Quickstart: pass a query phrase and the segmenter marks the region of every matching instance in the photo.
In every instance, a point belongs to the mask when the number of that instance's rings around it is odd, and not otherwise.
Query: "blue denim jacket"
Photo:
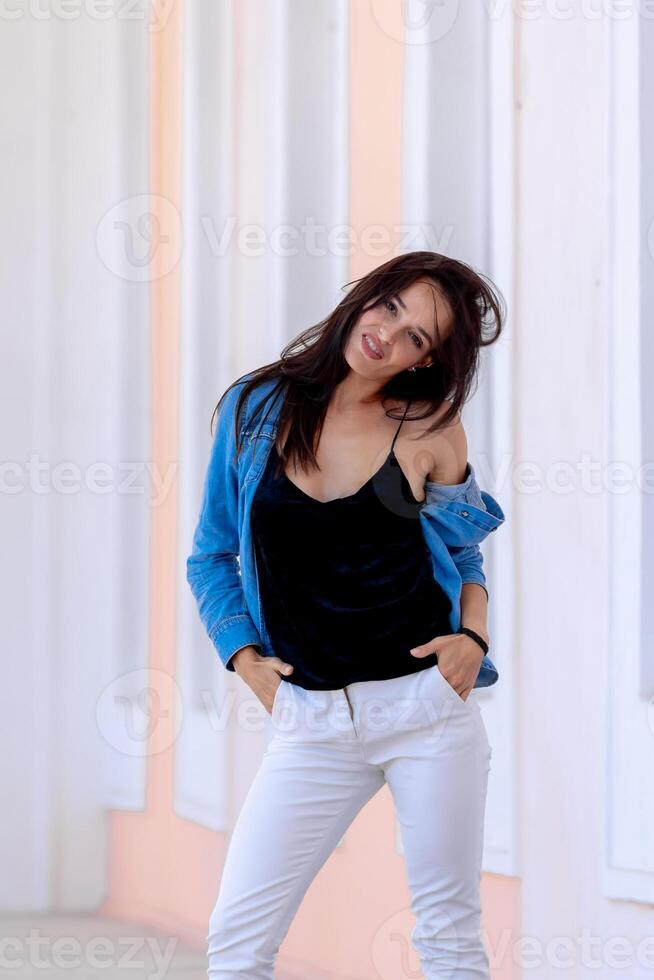
[[[186,561],[186,577],[198,605],[200,618],[226,669],[235,670],[230,658],[245,645],[259,646],[261,655],[275,655],[264,623],[251,530],[250,511],[256,489],[275,438],[281,394],[264,404],[265,423],[257,410],[263,398],[272,390],[275,382],[267,381],[250,393],[241,416],[242,449],[237,457],[234,433],[234,415],[241,384],[250,377],[248,373],[226,395],[220,409],[205,479],[199,518],[193,537],[192,552]],[[451,627],[455,633],[460,627],[460,597],[463,583],[476,582],[487,588],[479,542],[504,522],[504,514],[494,497],[479,488],[470,462],[466,481],[455,485],[426,482],[426,500],[418,514],[432,561],[434,575],[452,602]],[[499,673],[489,657],[484,656],[474,687],[487,687],[498,681]]]

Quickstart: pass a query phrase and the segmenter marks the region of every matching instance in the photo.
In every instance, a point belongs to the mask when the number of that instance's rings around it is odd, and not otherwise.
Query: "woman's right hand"
[[[280,674],[285,675],[292,673],[294,667],[275,656],[261,656],[255,646],[249,646],[241,649],[232,657],[235,671],[251,689],[264,706],[269,714],[272,714],[272,707],[277,690],[281,682]]]

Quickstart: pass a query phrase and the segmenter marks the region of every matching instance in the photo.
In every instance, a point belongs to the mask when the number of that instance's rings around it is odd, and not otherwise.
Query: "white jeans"
[[[398,678],[352,683],[345,690],[309,691],[282,679],[277,690],[270,719],[274,732],[244,802],[229,843],[217,902],[210,918],[208,941],[209,980],[271,980],[277,953],[306,890],[361,808],[387,782],[393,797],[400,826],[415,924],[410,937],[426,979],[489,980],[488,961],[480,933],[480,884],[486,792],[492,752],[474,690],[463,701],[435,665]],[[398,980],[412,976],[406,966],[393,971]]]

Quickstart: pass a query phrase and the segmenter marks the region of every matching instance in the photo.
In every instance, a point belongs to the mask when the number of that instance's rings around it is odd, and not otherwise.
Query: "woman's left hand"
[[[484,654],[479,644],[465,633],[438,636],[424,644],[410,650],[411,654],[417,657],[424,657],[434,653],[438,654],[438,663],[437,668],[462,699],[466,700],[476,681]],[[488,642],[488,637],[483,638]]]

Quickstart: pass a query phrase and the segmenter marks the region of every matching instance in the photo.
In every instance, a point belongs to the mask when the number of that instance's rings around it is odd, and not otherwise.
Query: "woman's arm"
[[[460,602],[461,614],[461,625],[468,627],[478,633],[486,642],[490,643],[487,624],[488,616],[488,593],[484,587],[476,583],[463,583]],[[480,660],[483,655],[483,649],[479,648]]]
[[[440,502],[444,504],[451,500],[464,501],[482,509],[485,507],[472,467],[469,463],[467,438],[461,418],[457,416],[456,422],[441,432],[435,433],[427,443],[427,449],[430,468],[426,483],[426,499],[429,503]],[[477,543],[459,546],[454,544],[448,549],[461,577],[464,590],[471,599],[461,599],[461,612],[464,613],[464,603],[471,603],[467,614],[476,619],[484,618],[486,614],[485,607],[481,608],[482,598],[478,594],[482,590],[488,600],[482,551]],[[465,585],[478,584],[482,589],[465,589]],[[461,619],[464,624],[474,628],[473,624]]]
[[[197,603],[201,620],[225,667],[234,672],[233,657],[241,648],[252,645],[262,647],[261,638],[246,606],[237,557],[239,553],[239,541],[237,521],[238,507],[238,477],[234,428],[234,416],[241,386],[236,385],[226,394],[220,409],[203,490],[200,513],[193,539],[192,552],[187,559],[187,579]]]

